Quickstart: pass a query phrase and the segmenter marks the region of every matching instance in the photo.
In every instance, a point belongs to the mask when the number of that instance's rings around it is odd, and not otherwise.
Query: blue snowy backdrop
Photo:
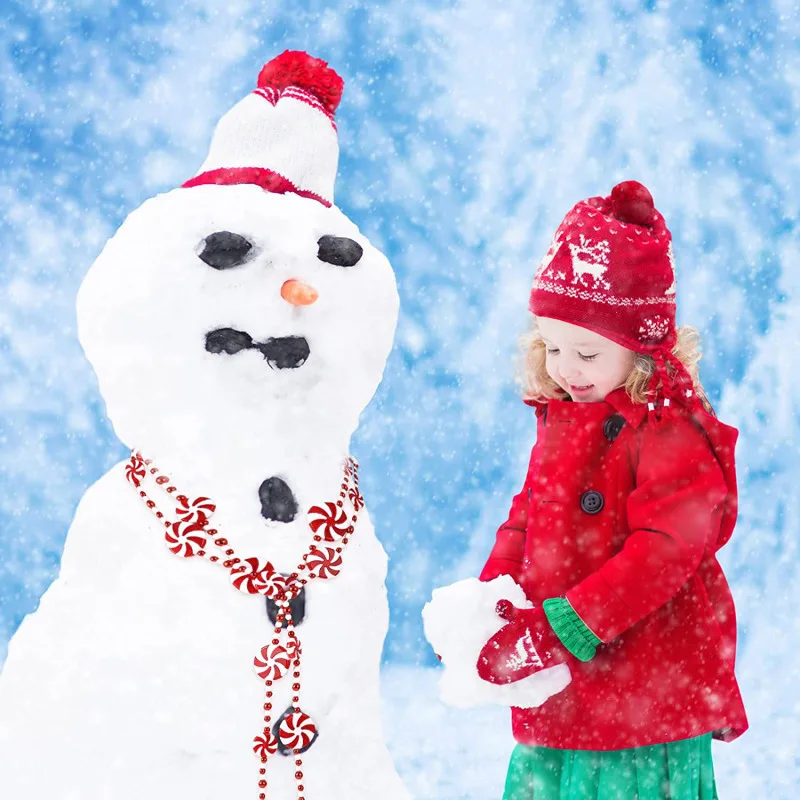
[[[517,336],[527,326],[526,299],[534,265],[564,213],[577,199],[606,192],[619,180],[634,178],[648,185],[673,231],[678,269],[680,321],[697,325],[704,337],[703,379],[721,417],[741,430],[739,453],[742,506],[738,532],[722,559],[733,584],[741,621],[740,675],[753,730],[735,744],[717,749],[722,797],[789,797],[800,787],[798,661],[800,618],[798,401],[800,397],[800,279],[797,219],[800,190],[800,13],[791,0],[673,3],[662,0],[509,0],[498,7],[486,0],[362,2],[231,0],[118,0],[5,0],[0,18],[0,180],[2,251],[0,266],[0,663],[7,640],[56,574],[66,531],[82,492],[125,453],[111,432],[95,380],[76,339],[76,288],[105,241],[140,202],[191,177],[205,156],[213,127],[222,113],[252,88],[261,64],[286,48],[303,49],[327,60],[347,81],[338,117],[341,153],[336,201],[393,261],[402,297],[401,321],[383,385],[364,418],[354,448],[363,465],[363,485],[379,534],[389,551],[392,624],[386,650],[387,668],[405,676],[430,673],[431,655],[421,636],[420,609],[434,587],[477,572],[524,470],[534,428],[530,412],[518,399],[513,378]],[[492,790],[457,788],[447,769],[433,770],[407,741],[400,757],[407,772],[418,771],[418,797],[492,797]]]

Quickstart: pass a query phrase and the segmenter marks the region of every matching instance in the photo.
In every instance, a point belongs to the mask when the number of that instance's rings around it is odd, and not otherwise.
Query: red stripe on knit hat
[[[185,182],[181,188],[190,188],[195,186],[216,184],[221,185],[254,184],[268,192],[281,194],[292,193],[302,197],[316,200],[326,207],[331,207],[332,203],[316,193],[309,190],[300,189],[288,179],[276,172],[265,168],[253,167],[238,167],[236,168],[220,168],[201,173]]]
[[[273,106],[283,97],[293,99],[307,104],[316,110],[324,114],[329,120],[334,130],[338,132],[337,124],[333,113],[328,110],[314,95],[302,89],[295,87],[290,87],[280,90],[269,86],[256,88],[252,93],[266,100]]]

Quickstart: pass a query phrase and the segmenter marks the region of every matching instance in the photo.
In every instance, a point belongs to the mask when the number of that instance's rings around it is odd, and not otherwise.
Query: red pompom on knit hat
[[[291,193],[318,201],[329,208],[333,203],[334,186],[338,162],[338,139],[334,116],[342,96],[344,83],[341,77],[323,61],[304,52],[287,50],[263,66],[259,74],[256,89],[240,101],[221,118],[214,132],[208,156],[196,175],[182,186],[254,184],[267,191],[280,194]]]
[[[342,96],[344,83],[341,77],[322,60],[313,57],[302,51],[291,51],[287,50],[263,66],[258,78],[257,87],[262,88],[270,87],[279,91],[292,87],[303,89],[319,100],[331,117],[337,109]]]
[[[650,410],[668,407],[673,400],[693,410],[699,406],[691,378],[682,363],[671,353],[677,339],[676,322],[676,284],[671,235],[647,188],[637,181],[626,181],[615,186],[609,197],[593,197],[576,204],[558,227],[546,255],[537,268],[528,307],[535,316],[553,318],[589,329],[633,351],[653,356],[656,370],[649,384]]]

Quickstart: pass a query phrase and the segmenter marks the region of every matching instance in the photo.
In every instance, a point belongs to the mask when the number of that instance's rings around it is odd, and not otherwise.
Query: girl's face
[[[624,384],[634,365],[636,353],[596,333],[573,324],[546,317],[537,317],[539,332],[547,348],[546,369],[552,379],[577,402],[601,402],[611,391]]]

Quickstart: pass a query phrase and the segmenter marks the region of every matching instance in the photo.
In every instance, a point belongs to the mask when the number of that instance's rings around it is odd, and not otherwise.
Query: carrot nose
[[[295,306],[304,306],[313,304],[318,298],[319,294],[317,290],[310,285],[295,279],[291,279],[284,282],[281,288],[281,296],[289,303]]]

